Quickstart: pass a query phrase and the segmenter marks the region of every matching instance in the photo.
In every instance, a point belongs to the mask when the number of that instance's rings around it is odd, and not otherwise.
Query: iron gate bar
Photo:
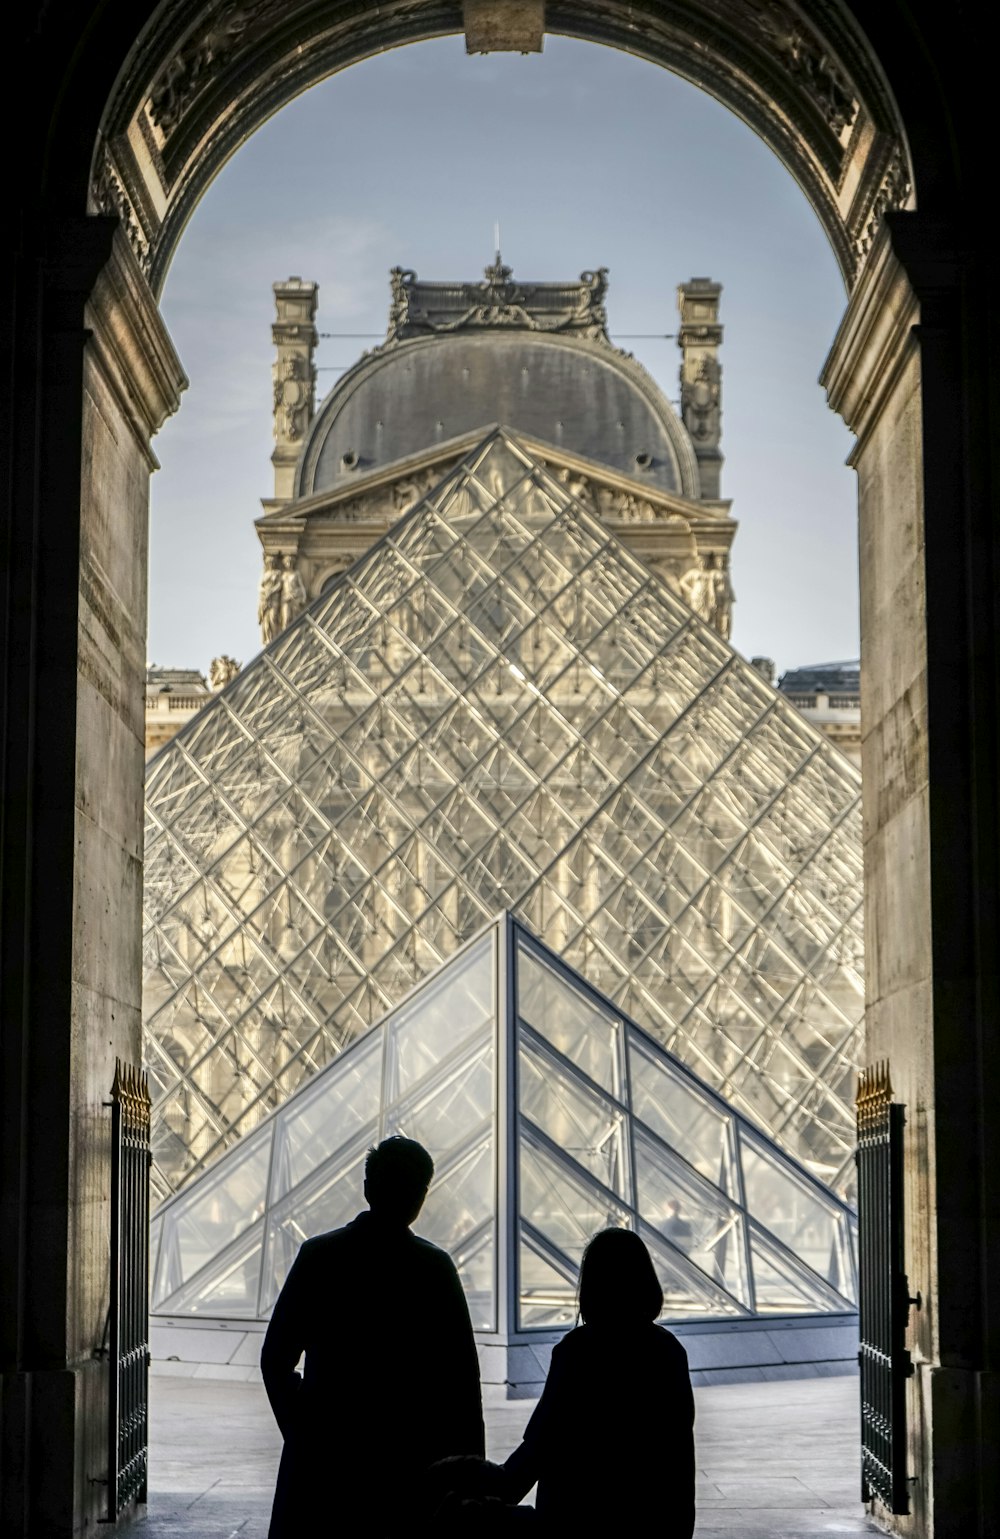
[[[147,1501],[148,1451],[148,1316],[150,1117],[151,1102],[145,1073],[118,1061],[111,1093],[112,1123],[112,1151],[108,1483],[108,1522],[115,1522],[128,1503]]]
[[[859,1254],[859,1303],[862,1501],[876,1497],[893,1514],[909,1512],[909,1489],[906,1468],[906,1379],[914,1370],[904,1342],[910,1302],[904,1259],[903,1196],[903,1148],[904,1106],[893,1103],[888,1062],[882,1062],[861,1072],[857,1093]]]

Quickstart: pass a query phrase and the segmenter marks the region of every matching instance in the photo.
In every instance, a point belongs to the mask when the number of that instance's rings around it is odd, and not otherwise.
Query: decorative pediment
[[[513,273],[497,252],[496,261],[485,269],[482,283],[419,282],[415,271],[395,266],[390,272],[391,304],[386,346],[414,337],[481,329],[504,328],[573,335],[610,344],[607,332],[607,315],[604,302],[607,288],[607,268],[583,271],[577,283],[522,283],[513,279]]]

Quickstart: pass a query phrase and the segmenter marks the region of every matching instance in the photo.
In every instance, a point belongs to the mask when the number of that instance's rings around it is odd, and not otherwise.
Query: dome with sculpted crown
[[[605,308],[606,270],[585,271],[576,283],[518,283],[498,256],[479,283],[422,283],[412,271],[396,268],[391,273],[392,300],[387,338],[343,375],[317,412],[298,463],[296,496],[342,491],[418,452],[496,423],[639,480],[651,490],[697,499],[702,495],[697,461],[688,433],[662,392],[639,364],[609,341]]]

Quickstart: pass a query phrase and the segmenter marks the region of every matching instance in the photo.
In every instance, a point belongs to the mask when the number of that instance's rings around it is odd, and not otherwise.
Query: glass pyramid
[[[509,1335],[573,1322],[579,1260],[590,1235],[609,1224],[635,1228],[647,1242],[664,1288],[664,1318],[739,1318],[850,1311],[856,1296],[856,1227],[850,1210],[511,918],[504,914],[439,968],[378,1026],[348,1048],[217,1163],[163,1205],[153,1225],[153,1310],[172,1316],[267,1317],[302,1240],[350,1220],[362,1206],[363,1159],[370,1144],[396,1131],[420,1139],[436,1159],[437,1175],[416,1229],[449,1250],[459,1266],[476,1330]]]
[[[144,933],[146,1054],[154,1099],[154,1181],[161,1196],[213,1162],[387,1012],[500,909],[510,909],[568,962],[828,1185],[848,1195],[853,1177],[853,1088],[863,1015],[860,778],[852,766],[509,434],[497,429],[153,758],[148,771]]]

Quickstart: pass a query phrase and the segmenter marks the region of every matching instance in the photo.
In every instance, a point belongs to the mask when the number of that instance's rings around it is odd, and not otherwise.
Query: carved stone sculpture
[[[274,640],[281,628],[282,574],[280,567],[280,558],[274,554],[267,554],[264,558],[264,568],[259,584],[257,617],[261,632],[262,641],[265,645]]]
[[[700,445],[717,444],[720,437],[720,392],[721,372],[719,362],[714,357],[703,357],[693,380],[683,379],[681,400],[683,421],[696,448]]]
[[[437,466],[421,472],[417,472],[394,483],[391,492],[391,509],[387,508],[383,511],[392,519],[400,516],[414,506],[441,480],[445,472],[443,467]]]
[[[282,570],[280,576],[280,628],[283,630],[303,612],[307,602],[307,595],[303,582],[296,565],[296,557],[292,554],[285,554],[282,558]]]
[[[308,424],[311,393],[308,362],[299,356],[286,357],[275,367],[274,390],[275,438],[294,442],[300,440]]]
[[[593,508],[593,496],[590,482],[586,477],[566,467],[562,467],[556,473],[556,479],[566,490],[568,494],[581,502],[589,508]]]
[[[680,590],[682,596],[689,606],[702,620],[711,623],[712,614],[715,600],[715,593],[712,575],[700,563],[689,568],[680,578]]]
[[[391,303],[385,348],[416,335],[446,334],[472,329],[512,328],[580,336],[611,345],[607,332],[607,269],[585,270],[577,283],[563,285],[519,283],[497,253],[496,260],[485,269],[482,282],[445,284],[420,283],[414,270],[396,266],[390,270]]]
[[[227,686],[238,674],[242,665],[229,655],[224,654],[211,660],[209,668],[209,681],[212,689],[218,691]]]
[[[732,619],[732,605],[734,597],[728,570],[725,566],[714,568],[710,573],[712,596],[711,624],[726,641],[730,639]]]
[[[417,277],[414,270],[395,266],[390,271],[390,288],[391,296],[388,332],[390,339],[399,330],[407,325],[411,319],[410,310],[411,287]]]

